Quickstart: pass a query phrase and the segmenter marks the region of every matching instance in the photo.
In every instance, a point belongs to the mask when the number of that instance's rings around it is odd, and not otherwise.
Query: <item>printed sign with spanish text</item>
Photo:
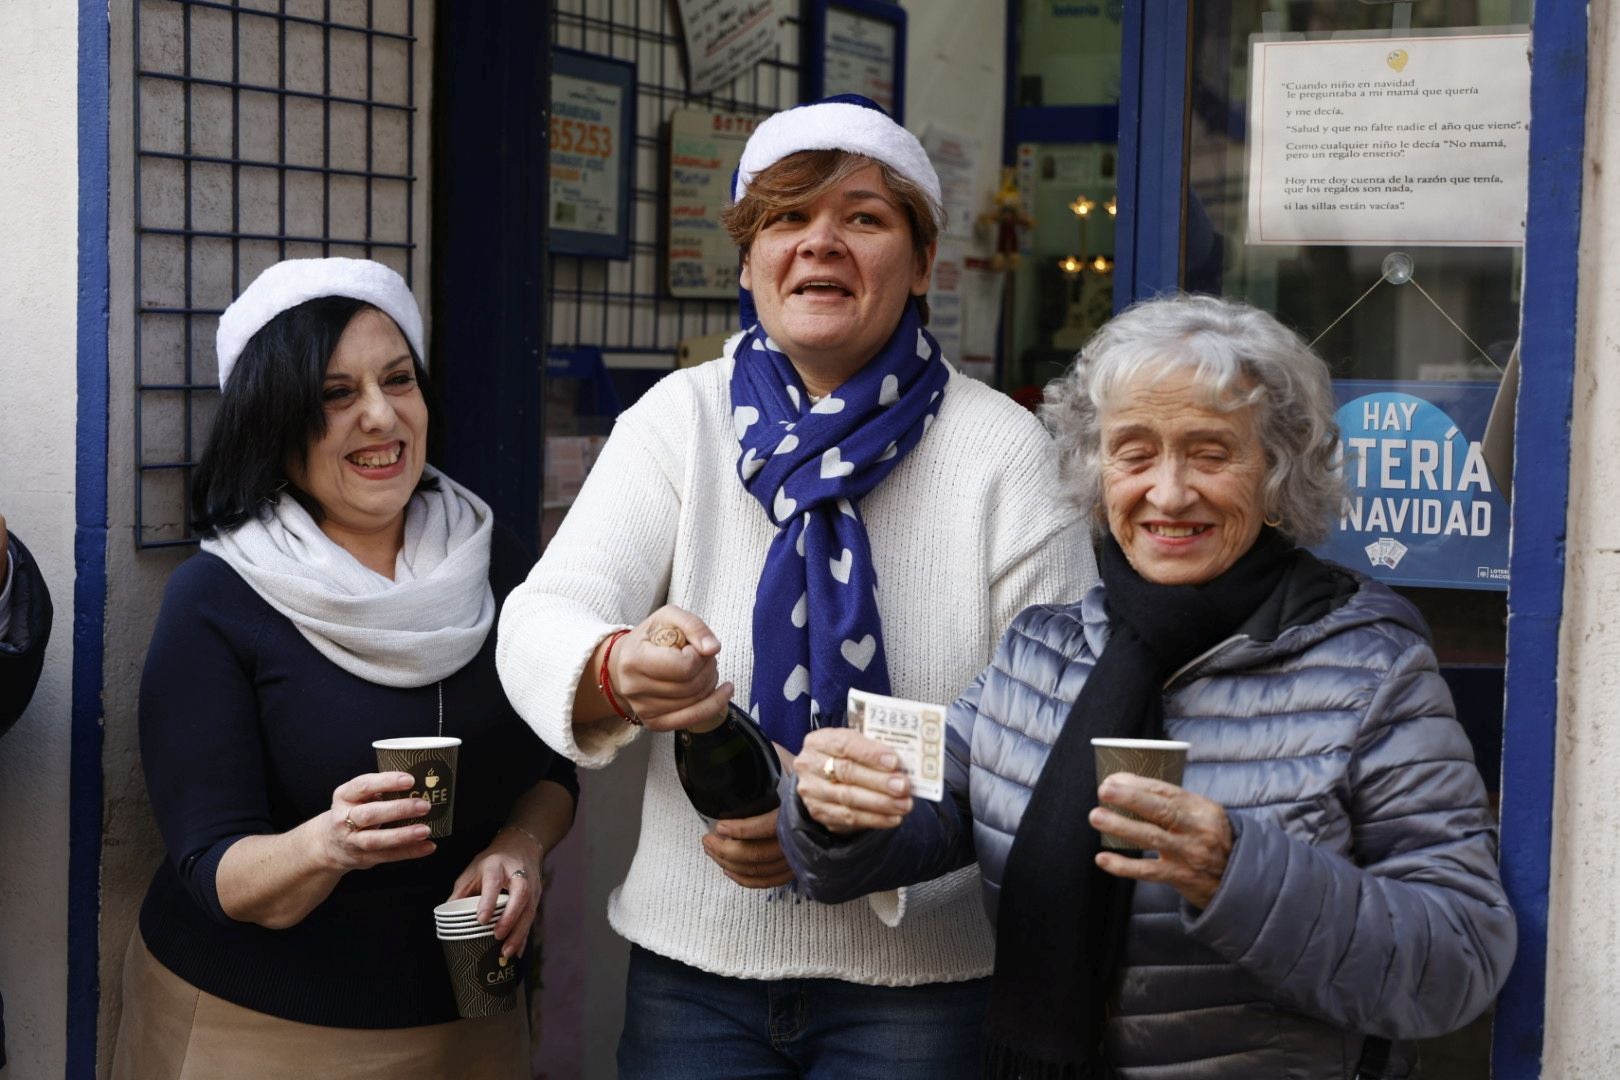
[[[1434,587],[1503,590],[1507,589],[1509,519],[1506,504],[1486,466],[1481,443],[1496,391],[1496,383],[1436,383],[1336,380],[1335,385],[1347,496],[1342,512],[1317,554],[1391,584]]]
[[[1248,244],[1362,244],[1512,246],[1523,244],[1528,179],[1529,33],[1493,33],[1314,40],[1255,38],[1251,45],[1248,158]]]
[[[720,89],[752,68],[762,59],[775,53],[780,43],[780,15],[773,0],[677,0],[686,43],[689,91],[695,95],[706,94]]]
[[[738,293],[739,252],[724,228],[720,216],[731,201],[731,182],[747,140],[760,121],[758,117],[690,109],[675,109],[669,121],[668,236],[665,289],[677,298],[734,299]]]
[[[620,156],[625,152],[623,132],[619,130],[621,111],[621,88],[554,72],[551,83],[553,99],[550,140],[550,228],[611,237],[618,232],[620,218]]]

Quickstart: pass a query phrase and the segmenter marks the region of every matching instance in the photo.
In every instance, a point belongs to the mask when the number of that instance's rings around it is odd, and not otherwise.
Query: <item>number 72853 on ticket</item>
[[[847,725],[893,749],[898,756],[900,768],[910,778],[914,797],[938,802],[943,796],[944,754],[947,709],[943,706],[886,696],[851,688],[848,694]]]

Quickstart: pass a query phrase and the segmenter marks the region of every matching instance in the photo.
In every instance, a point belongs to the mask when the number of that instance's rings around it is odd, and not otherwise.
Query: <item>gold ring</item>
[[[352,819],[352,816],[346,815],[344,822],[350,832],[359,831],[361,827],[356,824]]]
[[[836,774],[836,767],[838,758],[829,756],[824,762],[822,769],[824,777],[829,781],[837,783]]]

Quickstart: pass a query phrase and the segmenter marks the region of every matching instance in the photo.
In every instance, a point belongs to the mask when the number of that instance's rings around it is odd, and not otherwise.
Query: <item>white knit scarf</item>
[[[201,548],[223,559],[273,608],[287,617],[320,653],[347,672],[378,685],[409,688],[431,684],[460,670],[479,652],[494,622],[495,602],[488,580],[493,514],[481,499],[430,466],[425,474],[439,478],[440,490],[418,492],[407,505],[403,545],[396,558],[393,581],[366,567],[326,535],[303,507],[290,497],[278,498],[271,514],[204,541]]]

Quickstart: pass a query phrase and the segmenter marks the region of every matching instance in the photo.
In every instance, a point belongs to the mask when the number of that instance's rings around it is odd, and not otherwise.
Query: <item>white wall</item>
[[[59,1073],[65,1053],[67,891],[76,410],[77,6],[57,0],[7,0],[0,11],[0,186],[0,350],[0,512],[39,560],[55,604],[55,620],[42,680],[30,709],[0,744],[0,974],[11,1063],[4,1076],[30,1078]]]
[[[1565,1080],[1609,1080],[1620,1062],[1620,999],[1614,987],[1620,968],[1620,772],[1620,635],[1615,629],[1620,604],[1620,432],[1620,302],[1620,196],[1614,178],[1620,175],[1620,26],[1608,4],[1591,4],[1589,95],[1579,283],[1578,332],[1565,607],[1560,644],[1560,696],[1543,1077]]]

